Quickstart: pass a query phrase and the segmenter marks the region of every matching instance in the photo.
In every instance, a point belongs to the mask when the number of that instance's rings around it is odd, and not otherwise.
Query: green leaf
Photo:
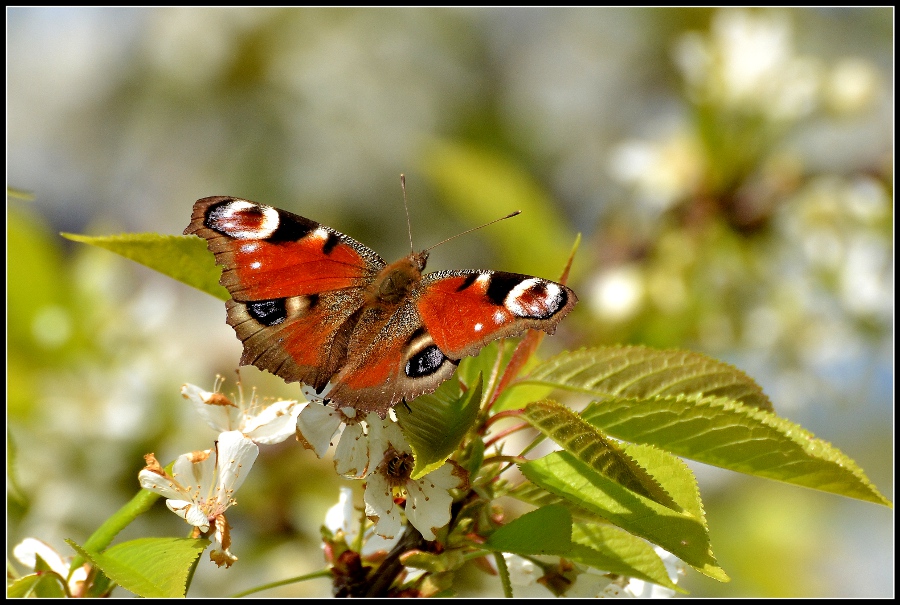
[[[517,343],[515,339],[503,339],[505,340],[491,342],[475,357],[468,357],[463,359],[457,371],[457,375],[463,384],[472,385],[479,375],[485,376],[484,390],[490,396],[495,388],[499,386],[500,378],[509,367],[517,347],[521,342]],[[514,381],[505,388],[492,407],[492,412],[521,408],[527,403],[545,397],[551,393],[553,389],[548,387],[531,385],[523,385]],[[533,366],[534,362],[529,359],[528,366]]]
[[[592,512],[572,502],[559,497],[526,480],[507,495],[537,506],[556,504],[564,505],[571,512],[574,521],[572,538],[574,547],[567,557],[572,560],[602,570],[652,582],[684,593],[683,589],[672,583],[660,558],[646,541],[610,523],[597,512]],[[626,446],[630,454],[648,468],[669,479],[665,485],[677,495],[682,507],[701,519],[703,514],[695,481],[689,469],[678,459],[650,446]]]
[[[609,523],[605,518],[584,508],[577,506],[577,504],[564,499],[549,492],[529,481],[523,481],[507,494],[512,497],[537,507],[552,505],[561,505],[566,507],[570,512],[574,521],[582,521],[596,523]]]
[[[624,448],[627,454],[661,478],[661,482],[665,490],[671,494],[682,511],[689,514],[700,521],[707,532],[705,518],[698,487],[692,472],[682,460],[668,453],[651,446],[625,443]],[[566,500],[528,481],[522,483],[508,493],[510,496],[536,506],[546,506],[552,504],[560,504],[567,507],[575,520],[586,525],[610,524],[601,512],[580,506],[578,500]]]
[[[71,541],[67,541],[73,548],[99,568],[111,579],[124,588],[139,596],[147,598],[173,598],[186,596],[187,580],[194,562],[210,543],[207,539],[173,538],[143,538],[119,544],[104,552],[88,551]]]
[[[402,405],[395,408],[398,422],[413,451],[415,459],[415,466],[411,478],[418,479],[441,466],[450,455],[454,453],[464,437],[476,420],[481,403],[482,385],[480,376],[473,386],[464,394],[460,394],[458,386],[455,381],[447,381],[432,394],[421,396],[409,404],[409,409]]]
[[[493,407],[491,408],[492,412],[498,412],[507,410],[520,409],[533,402],[546,399],[555,389],[537,385],[527,385],[513,382],[508,388],[504,390]]]
[[[35,573],[24,576],[13,581],[7,585],[7,598],[24,598],[30,595],[35,585],[39,580],[41,576]]]
[[[651,470],[653,474],[659,477],[663,488],[671,495],[680,509],[698,519],[705,525],[705,518],[698,486],[692,472],[683,461],[671,454],[651,446],[635,444],[623,444],[623,448],[628,455],[639,462],[643,467]],[[543,506],[551,504],[562,504],[568,507],[574,519],[590,523],[606,522],[605,516],[579,506],[577,501],[565,500],[529,482],[523,482],[510,491],[509,495],[535,506]]]
[[[491,409],[494,413],[506,410],[523,408],[526,404],[546,398],[551,394],[554,388],[541,385],[523,384],[517,381],[518,377],[538,364],[534,352],[542,339],[547,334],[537,330],[530,330],[515,347],[508,362],[504,367],[503,375],[497,388],[504,388]],[[514,376],[506,377],[508,372],[515,372]]]
[[[522,555],[552,555],[567,556],[572,546],[572,516],[565,507],[558,505],[550,505],[527,513],[496,530],[483,545],[488,549]]]
[[[602,475],[637,493],[670,508],[678,508],[672,498],[648,472],[626,454],[613,442],[567,407],[552,401],[547,400],[528,404],[523,412],[523,418],[570,453]]]
[[[584,349],[561,354],[536,367],[523,381],[529,383],[588,393],[597,398],[610,396],[637,398],[659,397],[669,395],[716,396],[737,400],[745,405],[769,411],[773,410],[771,403],[760,387],[746,374],[730,365],[695,352],[676,350],[659,350],[641,346],[616,346]]]
[[[719,397],[697,397],[666,396],[647,399],[613,398],[589,405],[582,414],[587,421],[619,439],[654,445],[681,456],[726,469],[794,484],[889,506],[890,502],[881,494],[855,462],[830,444],[818,438],[798,425],[771,413]]]
[[[208,293],[222,300],[228,300],[230,296],[225,288],[218,284],[222,270],[215,265],[214,256],[208,251],[206,243],[203,239],[193,236],[174,236],[151,233],[126,234],[115,236],[87,236],[62,232],[63,237],[109,250],[151,268],[186,284]]]
[[[574,543],[569,559],[604,571],[652,582],[668,588],[683,592],[670,578],[663,562],[648,542],[612,525],[606,524],[576,522],[573,527],[572,539]]]
[[[460,464],[465,468],[471,478],[476,477],[483,464],[485,451],[484,440],[475,438],[468,441],[467,445],[459,459]]]
[[[716,562],[711,550],[705,519],[695,513],[700,501],[693,503],[684,495],[697,489],[684,475],[675,474],[665,479],[663,485],[685,512],[677,512],[641,496],[600,474],[568,452],[554,452],[543,458],[519,466],[528,479],[542,488],[598,515],[627,531],[662,547],[704,574],[720,581],[727,581],[727,576]],[[634,458],[659,454],[648,449],[628,449]]]

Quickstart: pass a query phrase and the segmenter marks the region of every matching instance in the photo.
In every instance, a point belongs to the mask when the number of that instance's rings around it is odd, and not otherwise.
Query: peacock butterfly
[[[536,277],[492,270],[451,270],[423,274],[429,251],[415,252],[389,265],[374,251],[350,237],[311,220],[277,208],[227,196],[201,198],[194,204],[191,222],[183,233],[203,237],[223,272],[220,281],[233,297],[226,303],[227,319],[244,346],[240,363],[266,370],[289,382],[302,381],[323,395],[327,385],[333,386],[324,396],[340,405],[385,416],[391,406],[430,392],[451,376],[463,356],[474,356],[491,340],[519,335],[531,327],[551,333],[578,301],[574,292],[564,285]]]

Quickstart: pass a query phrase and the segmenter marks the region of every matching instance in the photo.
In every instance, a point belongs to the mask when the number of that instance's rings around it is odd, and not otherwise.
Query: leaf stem
[[[493,435],[484,443],[486,449],[501,439],[507,437],[507,436],[516,432],[530,427],[531,425],[527,423],[524,423],[505,429]]]
[[[486,466],[490,464],[502,462],[508,462],[513,464],[517,464],[529,462],[527,458],[521,456],[499,455],[487,457],[482,464]]]
[[[505,418],[521,416],[524,412],[524,407],[519,409],[511,410],[505,410],[497,413],[489,417],[484,423],[482,430],[484,432],[494,423]]]
[[[281,586],[319,578],[332,578],[331,570],[326,569],[292,578],[282,580],[266,584],[237,593],[233,594],[228,598],[239,598],[265,590]]]

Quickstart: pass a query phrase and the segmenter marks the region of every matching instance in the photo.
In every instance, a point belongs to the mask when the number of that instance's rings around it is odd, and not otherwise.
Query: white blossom
[[[146,455],[147,467],[139,473],[139,480],[142,487],[165,497],[168,508],[197,528],[197,532],[206,533],[214,526],[216,540],[222,549],[211,551],[211,558],[220,566],[229,566],[238,559],[230,552],[230,531],[224,512],[236,503],[233,496],[245,479],[259,452],[257,445],[238,430],[221,433],[214,449],[184,454],[175,461],[171,475],[165,472],[153,454]]]
[[[426,540],[435,540],[437,531],[450,521],[451,489],[464,487],[467,482],[466,471],[453,463],[447,463],[416,481],[411,478],[414,462],[412,451],[396,423],[389,420],[378,422],[373,420],[370,424],[370,443],[379,447],[373,451],[382,451],[375,468],[368,477],[365,492],[366,515],[375,523],[374,530],[376,534],[389,539],[396,537],[402,526],[400,501],[406,500],[404,512],[408,520],[422,535]]]
[[[370,473],[370,448],[368,428],[374,422],[380,422],[380,418],[375,414],[370,414],[364,419],[358,416],[355,409],[351,407],[335,408],[330,406],[311,403],[298,416],[296,426],[298,434],[305,447],[313,450],[320,459],[326,452],[343,423],[345,425],[334,455],[335,468],[338,473],[348,478],[362,479]]]
[[[510,553],[503,553],[503,555],[509,575],[511,584],[519,586],[532,586],[543,574],[543,570],[531,561],[521,556]]]
[[[353,504],[353,493],[350,487],[341,487],[338,503],[331,507],[326,513],[324,525],[333,533],[342,532],[348,545],[352,547],[359,534],[360,524],[360,516]],[[396,535],[393,540],[388,540],[374,533],[371,527],[364,532],[360,554],[365,557],[380,551],[389,552],[401,537]]]
[[[209,392],[191,384],[184,384],[181,391],[182,396],[192,402],[198,412],[209,425],[220,432],[237,430],[256,443],[265,444],[279,443],[295,434],[297,417],[308,403],[295,400],[281,400],[265,406],[260,405],[255,394],[251,397],[249,404],[245,406],[242,393],[238,405],[214,388],[214,392]]]

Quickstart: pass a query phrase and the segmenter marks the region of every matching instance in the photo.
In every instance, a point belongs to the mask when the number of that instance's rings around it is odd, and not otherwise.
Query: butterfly
[[[384,417],[392,406],[433,391],[452,375],[463,356],[475,356],[489,341],[518,335],[531,328],[551,333],[578,301],[574,292],[563,284],[528,275],[488,270],[449,270],[423,274],[429,251],[414,252],[388,265],[376,252],[350,237],[314,221],[283,210],[234,197],[216,196],[200,199],[194,204],[191,222],[183,234],[201,236],[223,270],[220,282],[232,296],[226,303],[227,321],[244,345],[240,365],[253,365],[291,382],[303,382],[329,401]]]

